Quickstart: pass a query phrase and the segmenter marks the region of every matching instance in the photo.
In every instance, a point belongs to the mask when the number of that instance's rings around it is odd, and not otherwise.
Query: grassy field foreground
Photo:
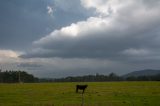
[[[88,82],[83,84],[88,84],[88,87],[84,95],[84,100],[85,106],[160,106],[160,82],[98,82],[90,83]],[[81,96],[83,96],[79,93],[75,93],[75,85],[80,83],[27,83],[29,84],[26,83],[22,84],[0,84],[0,106],[80,106],[81,102]]]

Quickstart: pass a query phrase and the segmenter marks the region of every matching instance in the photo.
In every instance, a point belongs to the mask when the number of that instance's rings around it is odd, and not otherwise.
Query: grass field
[[[75,93],[75,85],[80,83],[25,83],[23,84],[0,84],[0,106],[80,106],[82,98],[80,93]],[[160,106],[160,82],[96,82],[92,83],[88,82],[89,83],[84,83],[89,85],[84,95],[84,102],[85,106]]]

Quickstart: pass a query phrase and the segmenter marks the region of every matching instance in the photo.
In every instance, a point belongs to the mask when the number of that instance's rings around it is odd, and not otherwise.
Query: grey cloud
[[[112,15],[112,17],[104,17],[100,18],[98,17],[88,18],[88,20],[79,22],[75,24],[70,25],[68,29],[64,27],[60,30],[53,31],[53,32],[45,37],[44,37],[39,40],[35,41],[35,45],[34,52],[30,52],[21,56],[22,57],[31,57],[29,58],[36,57],[50,57],[73,58],[103,58],[114,59],[125,58],[125,55],[120,53],[125,50],[133,48],[134,49],[147,49],[150,51],[157,52],[159,53],[158,47],[160,44],[157,41],[155,45],[155,38],[156,40],[157,38],[160,33],[159,29],[160,25],[160,21],[159,6],[153,8],[148,10],[145,9],[145,4],[138,4],[138,6],[136,2],[132,4],[129,4],[132,6],[124,6],[124,8],[120,8],[117,13]],[[71,34],[72,36],[72,31],[75,31],[74,27],[75,25],[78,31],[79,31],[75,37],[68,35]],[[69,33],[64,31],[65,28],[70,30],[70,32]],[[153,50],[152,46],[156,48],[154,48]],[[156,47],[154,46],[157,45],[157,47]],[[141,18],[144,17],[143,19]]]
[[[95,5],[86,7],[82,2],[87,3],[89,0],[65,0],[47,0],[33,1],[34,0],[21,1],[17,0],[11,1],[6,0],[0,3],[0,38],[0,48],[21,48],[22,51],[26,50],[26,52],[17,59],[8,59],[4,58],[1,64],[10,69],[23,69],[39,77],[61,77],[73,75],[96,74],[94,73],[106,74],[113,72],[119,74],[123,74],[132,71],[148,68],[159,69],[160,55],[160,42],[160,9],[159,5],[160,1],[156,0],[132,0],[128,1],[120,0],[116,1],[108,0],[102,0],[97,5],[98,0],[90,0]],[[47,13],[47,6],[51,6],[54,11],[51,18]],[[27,50],[26,46],[29,47],[31,46],[32,41],[32,46],[30,50]]]
[[[145,3],[147,7],[154,8],[156,6],[160,5],[160,1],[158,0],[141,0],[143,4],[144,3]]]
[[[149,4],[149,2],[139,1],[133,1],[128,4],[124,4],[115,11],[115,10],[108,16],[103,16],[96,14],[96,16],[92,16],[85,20],[74,23],[70,25],[54,31],[44,37],[33,42],[33,49],[20,56],[23,58],[27,58],[36,59],[40,58],[43,59],[47,59],[44,61],[49,61],[45,67],[50,76],[52,74],[59,76],[76,75],[93,74],[100,70],[99,74],[100,73],[108,74],[110,72],[115,72],[121,74],[131,71],[138,70],[146,68],[152,68],[156,69],[160,68],[158,64],[159,64],[160,60],[160,48],[159,50],[160,42],[159,44],[160,38],[160,7],[154,3]],[[44,71],[40,71],[39,76],[43,75]],[[54,61],[50,61],[50,57]],[[54,59],[58,57],[60,59]],[[48,64],[52,62],[54,64]]]
[[[91,59],[87,58],[83,59],[77,58],[68,59],[56,58],[37,58],[32,60],[35,61],[31,64],[39,64],[42,66],[38,67],[21,67],[27,69],[28,72],[33,74],[37,76],[38,77],[47,77],[54,78],[79,75],[87,75],[92,74],[92,75],[97,73],[102,74],[108,74],[112,72],[122,75],[128,72],[139,70],[147,68],[160,69],[159,62],[152,62],[152,63],[148,61],[148,62],[146,61],[142,63],[143,62],[125,62],[121,60],[117,61],[108,60],[104,59]],[[27,62],[26,63],[27,65]],[[30,65],[30,62],[29,63]]]
[[[42,67],[42,65],[34,63],[21,63],[16,66],[18,67],[27,68],[30,67],[28,68],[33,68]]]
[[[116,66],[116,68],[123,69],[123,73],[121,70],[115,73],[122,74],[127,70],[123,68],[129,65],[120,62],[116,62],[107,60],[95,59],[81,59],[75,58],[70,59],[54,58],[43,58],[43,59],[37,58],[36,60],[35,58],[33,63],[30,63],[29,61],[29,66],[32,64],[34,65],[35,64],[41,64],[41,66],[39,67],[22,67],[22,68],[26,68],[29,69],[29,72],[34,74],[35,75],[39,77],[50,77],[52,78],[69,76],[74,75],[79,75],[94,74],[98,73],[105,74],[109,74],[109,73],[117,71],[117,69],[115,69],[111,68]],[[28,63],[26,62],[27,65],[28,66]]]

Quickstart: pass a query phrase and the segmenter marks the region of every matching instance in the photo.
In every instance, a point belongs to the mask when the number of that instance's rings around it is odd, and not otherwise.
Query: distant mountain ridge
[[[125,78],[133,76],[135,77],[142,76],[151,76],[155,75],[160,74],[160,70],[146,69],[144,70],[143,70],[131,72],[122,76],[123,77]]]

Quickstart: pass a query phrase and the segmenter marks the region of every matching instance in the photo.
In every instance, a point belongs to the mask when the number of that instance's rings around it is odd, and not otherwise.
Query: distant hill
[[[142,76],[151,76],[155,75],[160,74],[160,70],[146,69],[144,70],[143,70],[131,72],[122,76],[123,77],[125,78],[133,76],[135,77]]]

